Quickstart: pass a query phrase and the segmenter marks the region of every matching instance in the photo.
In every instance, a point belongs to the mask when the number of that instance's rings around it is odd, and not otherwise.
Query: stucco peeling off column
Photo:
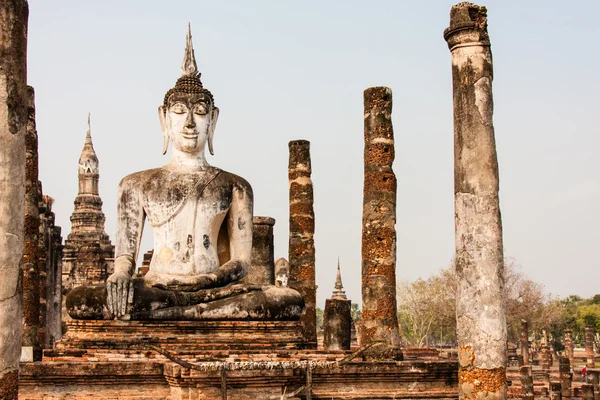
[[[455,239],[456,245],[455,266],[458,279],[457,290],[457,335],[459,350],[459,398],[464,399],[488,398],[493,399],[504,399],[506,395],[505,383],[506,351],[506,313],[503,292],[503,253],[502,230],[498,193],[498,168],[492,119],[493,109],[492,86],[493,69],[489,37],[487,31],[487,9],[466,1],[452,6],[450,14],[450,27],[445,30],[444,37],[448,43],[452,56],[454,119],[455,190]]]
[[[392,105],[392,90],[386,87],[374,87],[364,90],[364,176],[362,246],[362,311],[360,335],[360,344],[365,344],[376,341],[381,341],[392,347],[399,347],[400,343],[396,297],[396,186],[396,178],[392,168],[394,157],[394,139],[391,119]]]
[[[314,233],[315,227],[313,201],[313,188],[311,176],[310,142],[305,140],[298,140],[289,142],[289,167],[288,171],[289,183],[290,220],[289,229],[289,265],[290,265],[288,286],[298,291],[304,297],[306,311],[302,318],[304,337],[309,346],[316,347],[316,298]]]
[[[0,398],[6,400],[18,399],[18,372],[21,349],[22,317],[20,267],[23,255],[24,243],[25,153],[25,139],[27,123],[27,109],[26,64],[28,5],[25,0],[5,0],[0,2],[0,198]]]

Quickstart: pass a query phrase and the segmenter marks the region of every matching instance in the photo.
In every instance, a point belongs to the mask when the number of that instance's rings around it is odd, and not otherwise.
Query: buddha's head
[[[175,149],[189,154],[199,154],[203,152],[207,143],[211,154],[214,154],[212,142],[219,113],[219,109],[214,106],[214,100],[212,95],[202,84],[194,55],[190,29],[188,31],[185,54],[182,66],[182,75],[177,81],[174,87],[169,90],[165,95],[163,104],[159,108],[159,117],[164,140],[163,145],[163,155],[167,150],[169,141],[171,141]]]

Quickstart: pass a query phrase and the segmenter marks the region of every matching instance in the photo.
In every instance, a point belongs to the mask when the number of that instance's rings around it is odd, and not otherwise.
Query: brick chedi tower
[[[94,284],[104,282],[113,271],[114,257],[114,248],[108,235],[105,231],[105,216],[102,210],[102,201],[99,195],[98,185],[99,181],[99,162],[92,143],[89,114],[88,116],[88,129],[82,153],[79,160],[78,176],[79,186],[78,194],[74,202],[74,211],[70,218],[72,224],[72,228],[65,242],[63,253],[63,291],[68,291],[74,287],[86,284]]]

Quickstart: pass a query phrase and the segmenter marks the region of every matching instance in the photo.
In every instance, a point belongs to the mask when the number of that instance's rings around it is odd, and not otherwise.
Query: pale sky
[[[397,228],[398,239],[397,278],[403,280],[423,279],[450,265],[454,250],[453,175],[453,134],[450,54],[441,33],[448,25],[451,2],[443,0],[417,1],[218,1],[30,0],[28,59],[28,83],[35,87],[41,177],[44,193],[55,198],[56,221],[67,237],[77,189],[77,166],[87,127],[87,112],[92,113],[92,136],[100,164],[100,190],[107,218],[106,229],[114,243],[117,183],[127,174],[164,165],[171,155],[162,156],[157,108],[180,74],[187,23],[191,22],[195,52],[205,87],[212,91],[220,113],[215,139],[215,154],[208,162],[247,179],[254,188],[255,214],[275,217],[275,256],[288,258],[288,141],[303,138],[311,142],[316,223],[316,266],[319,305],[332,293],[338,255],[341,261],[343,282],[350,299],[360,304],[362,188],[363,184],[363,89],[372,86],[387,86],[393,89],[396,156],[394,168],[398,181]],[[522,266],[522,272],[558,296],[577,294],[586,297],[599,293],[600,263],[597,251],[600,234],[600,134],[596,117],[600,109],[600,56],[598,52],[600,1],[486,1],[494,64],[494,119],[500,170],[500,194],[505,254]],[[152,248],[151,236],[147,233],[140,254]]]

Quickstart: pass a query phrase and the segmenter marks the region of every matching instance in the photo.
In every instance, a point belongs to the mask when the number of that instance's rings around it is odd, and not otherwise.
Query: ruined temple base
[[[303,340],[300,322],[286,321],[158,321],[152,322],[130,321],[80,321],[68,322],[68,331],[52,350],[45,350],[42,362],[21,363],[19,395],[20,400],[115,399],[174,400],[233,399],[237,400],[288,399],[306,399],[308,386],[314,399],[364,400],[369,399],[457,399],[457,361],[437,359],[437,353],[407,350],[405,354],[423,358],[397,362],[362,361],[360,355],[350,360],[353,351],[324,351],[309,349]]]

